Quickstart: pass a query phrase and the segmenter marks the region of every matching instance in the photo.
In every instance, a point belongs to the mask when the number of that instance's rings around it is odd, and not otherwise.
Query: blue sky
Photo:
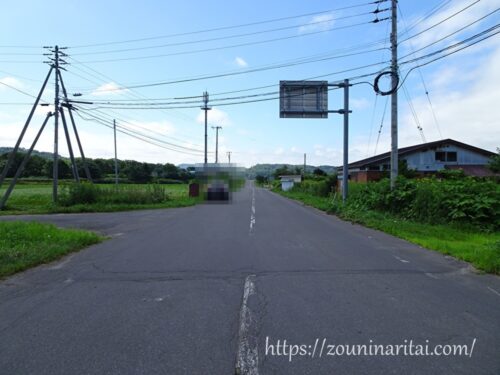
[[[35,96],[47,72],[42,46],[56,44],[69,47],[65,52],[70,55],[63,77],[70,93],[83,93],[79,100],[112,102],[198,96],[207,90],[213,99],[265,94],[277,91],[280,80],[296,80],[314,77],[332,82],[384,69],[390,57],[387,41],[389,22],[370,23],[378,6],[367,1],[299,1],[275,2],[258,0],[250,2],[210,1],[20,1],[4,4],[0,26],[0,81]],[[422,142],[419,124],[427,141],[452,138],[494,151],[500,144],[500,89],[500,43],[498,34],[474,46],[411,72],[399,93],[400,147]],[[232,151],[232,161],[248,166],[258,163],[302,163],[304,152],[312,165],[340,165],[342,160],[342,117],[332,113],[328,119],[280,119],[277,99],[259,102],[225,106],[214,104],[209,114],[209,126],[221,125],[219,158],[226,161],[226,151]],[[94,115],[109,121],[115,117],[119,125],[148,136],[183,148],[184,153],[155,146],[122,134],[118,135],[119,158],[164,163],[203,162],[203,115],[198,108],[137,110],[87,107],[79,113],[87,119]],[[401,0],[398,26],[402,43],[398,49],[402,62],[451,45],[499,23],[499,11],[475,23],[498,8],[500,3],[494,0],[417,1]],[[389,110],[382,122],[386,97],[376,96],[369,84],[351,86],[350,160],[354,161],[390,149]],[[13,146],[28,114],[33,98],[0,84],[0,146]],[[113,157],[112,129],[76,116],[86,154],[91,157]],[[180,80],[227,73],[239,74],[215,78],[131,89],[127,86]],[[40,107],[22,144],[28,147],[48,108]],[[49,125],[36,149],[52,151],[53,125]],[[343,99],[339,90],[329,94],[329,109],[340,109]],[[305,60],[323,60],[255,72],[249,70]],[[209,159],[214,159],[215,131],[209,128]],[[54,92],[52,79],[43,99],[52,102]],[[198,107],[200,98],[180,100],[191,103],[181,105]],[[427,29],[468,6],[464,11],[437,26]],[[417,63],[401,65],[402,75]],[[417,120],[413,117],[406,94],[415,109]],[[252,99],[219,100],[218,104]],[[379,4],[381,10],[390,7],[390,1]],[[61,136],[61,154],[68,154]],[[359,69],[355,68],[380,62],[380,65]],[[388,11],[379,13],[378,18],[389,17]],[[270,94],[252,98],[259,99],[275,97]],[[434,113],[425,94],[425,83]],[[474,22],[470,27],[443,38]],[[354,82],[374,80],[373,76]]]

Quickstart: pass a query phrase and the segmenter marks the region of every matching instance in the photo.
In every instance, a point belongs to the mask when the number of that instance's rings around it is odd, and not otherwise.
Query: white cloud
[[[120,86],[114,82],[110,82],[102,85],[95,89],[90,95],[97,96],[111,95],[122,94],[128,92],[129,90]]]
[[[24,87],[24,84],[19,80],[13,77],[7,76],[6,77],[0,78],[0,82],[4,84],[5,85],[0,85],[0,90],[9,89],[11,89],[5,86],[6,85],[11,86],[16,88],[21,89]]]
[[[232,123],[230,119],[228,114],[225,112],[216,108],[212,108],[212,109],[208,111],[208,124],[211,125],[216,126],[214,125],[221,126],[228,126],[232,125]],[[197,122],[201,124],[205,124],[204,123],[205,116],[204,111],[200,111],[200,112],[197,117]]]
[[[480,147],[493,150],[500,145],[500,128],[499,124],[500,118],[500,90],[498,90],[498,82],[500,82],[500,48],[496,48],[471,74],[476,78],[472,81],[465,80],[466,84],[460,84],[458,91],[451,88],[457,84],[457,76],[445,73],[451,68],[443,67],[443,75],[436,74],[437,79],[430,84],[436,94],[430,93],[434,110],[444,138],[451,138]],[[426,137],[428,141],[439,139],[439,133],[435,124],[425,95],[414,99],[413,103]],[[409,112],[401,118],[402,128],[402,141],[405,145],[418,143],[419,138],[415,123]]]
[[[360,99],[355,98],[351,98],[350,101],[350,105],[351,109],[354,109],[359,110],[368,108],[374,104],[367,99],[365,98],[358,98]]]
[[[275,149],[274,154],[277,155],[283,155],[284,153],[284,148],[282,147],[277,147],[279,148]]]
[[[235,61],[236,64],[240,67],[247,67],[248,65],[247,60],[246,62],[243,58],[239,57],[236,57],[234,61]]]
[[[475,4],[466,10],[447,20],[435,27],[427,31],[424,30],[442,21],[451,15],[456,13],[472,3],[468,0],[452,1],[449,6],[444,7],[441,11],[430,17],[423,20],[417,29],[410,31],[410,35],[414,35],[422,31],[422,34],[412,39],[411,44],[416,48],[420,48],[430,43],[432,43],[477,20],[497,8],[499,2],[491,1],[482,1]],[[456,38],[469,31],[479,28],[480,22],[455,35],[452,38]],[[447,39],[440,43],[448,44],[452,44],[453,40]],[[435,47],[440,44],[436,44]]]
[[[305,25],[299,27],[299,33],[306,33],[318,31],[325,31],[329,29],[333,26],[334,22],[334,17],[332,13],[315,16]]]
[[[175,133],[175,128],[173,124],[167,121],[152,121],[148,122],[132,121],[127,122],[129,123],[123,124],[127,127],[130,127],[140,132],[146,132],[146,134],[151,135],[153,131],[153,136],[159,134],[166,136],[171,135]],[[120,125],[119,121],[116,125]]]

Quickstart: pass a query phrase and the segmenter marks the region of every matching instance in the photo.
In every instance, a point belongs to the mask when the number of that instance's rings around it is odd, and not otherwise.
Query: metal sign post
[[[348,143],[349,115],[352,111],[349,110],[349,80],[346,79],[341,83],[330,84],[326,81],[280,81],[280,118],[328,118],[328,113],[344,114],[343,147],[342,199],[345,203],[348,195]],[[328,110],[328,87],[333,87],[344,88],[344,108],[337,110]]]

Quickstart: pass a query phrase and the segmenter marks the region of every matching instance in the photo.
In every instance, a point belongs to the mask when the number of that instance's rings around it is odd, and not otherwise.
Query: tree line
[[[154,181],[161,182],[188,182],[192,177],[193,168],[182,169],[170,163],[162,164],[158,164],[134,161],[135,160],[118,160],[118,168],[120,180],[136,183],[145,183]],[[88,167],[93,180],[103,182],[114,181],[115,171],[115,166],[114,159],[107,159],[99,158],[93,159],[89,158],[85,158]],[[53,164],[53,160],[48,158],[37,155],[32,155],[29,160],[21,177],[48,178],[52,178]],[[59,158],[58,162],[59,178],[64,179],[69,179],[73,178],[70,160],[63,158]],[[13,177],[24,157],[26,153],[17,152],[14,157],[14,161],[9,169],[7,173],[7,177]],[[78,173],[80,177],[85,177],[84,165],[81,158],[76,158]],[[0,157],[0,170],[4,169],[10,153],[3,153]]]

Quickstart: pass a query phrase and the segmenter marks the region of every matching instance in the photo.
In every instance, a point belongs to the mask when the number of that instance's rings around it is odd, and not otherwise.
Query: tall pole
[[[216,130],[216,143],[215,158],[215,162],[217,165],[218,161],[218,133],[219,129],[223,129],[222,128],[221,126],[214,126],[216,127],[211,127]]]
[[[1,186],[7,174],[14,159],[14,157],[18,150],[22,140],[28,127],[45,88],[51,74],[53,70],[53,66],[52,65],[45,79],[38,95],[33,105],[30,113],[27,119],[19,137],[16,143],[14,148],[9,155],[7,162],[0,176],[0,186]]]
[[[306,153],[304,153],[304,162],[303,173],[305,177],[306,174]]]
[[[205,130],[204,139],[205,143],[204,154],[204,161],[205,167],[208,162],[207,151],[207,124],[208,120],[207,115],[207,111],[212,109],[208,107],[209,94],[206,91],[203,93],[203,97],[204,105],[201,109],[205,111]]]
[[[390,184],[392,190],[395,186],[398,173],[398,93],[396,89],[391,95],[391,157]],[[398,73],[397,40],[397,0],[391,0],[392,8],[392,12],[391,21],[392,23],[391,38],[392,63],[391,61],[392,80],[391,84],[394,89],[398,83],[397,77]]]
[[[26,154],[23,160],[19,166],[9,186],[3,196],[0,202],[0,209],[4,208],[6,203],[16,184],[18,179],[21,175],[25,168],[28,161],[29,161],[31,154],[43,131],[49,119],[52,116],[52,112],[48,112],[45,119],[34,140],[30,148]]]
[[[62,105],[60,109],[61,118],[66,139],[72,167],[72,171],[74,178],[77,183],[80,183],[80,179],[79,177],[78,170],[74,156],[73,149],[72,147],[70,138],[67,124]]]
[[[232,163],[231,162],[231,151],[229,151],[227,152],[228,160],[228,164]]]
[[[343,146],[343,170],[342,193],[342,197],[344,202],[346,201],[348,194],[348,141],[349,119],[349,80],[345,79],[343,84],[344,90],[344,108],[342,112],[344,117]]]
[[[56,72],[55,77],[55,87],[54,110],[54,114],[55,118],[54,123],[54,143],[53,166],[53,203],[57,203],[58,191],[58,132],[59,110],[59,48],[56,44],[54,52],[55,54],[54,67]]]
[[[118,184],[118,170],[117,151],[117,147],[116,128],[116,121],[114,118],[113,122],[114,138],[114,160],[115,178],[115,184]]]
[[[58,73],[61,86],[65,100],[65,104],[68,109],[69,116],[72,124],[73,129],[82,160],[83,165],[86,176],[88,181],[92,182],[90,171],[88,167],[83,149],[81,143],[72,112],[72,106],[70,105],[67,93],[61,73],[60,74],[60,70]]]

